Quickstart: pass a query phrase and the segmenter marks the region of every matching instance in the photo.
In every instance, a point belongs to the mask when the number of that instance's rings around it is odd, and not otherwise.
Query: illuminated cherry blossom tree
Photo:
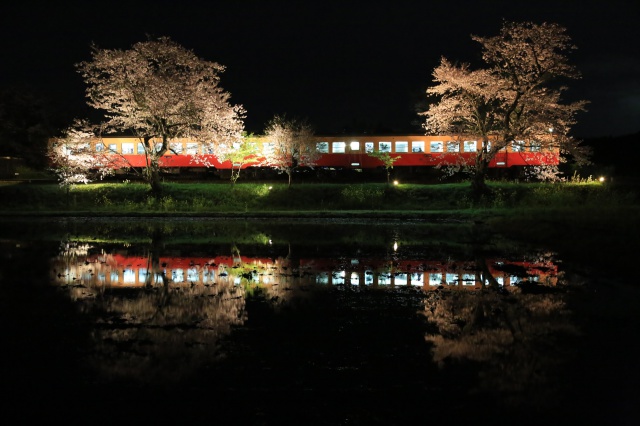
[[[49,141],[48,154],[53,172],[57,175],[60,185],[68,189],[72,186],[81,183],[85,184],[112,174],[114,169],[109,166],[114,157],[105,153],[96,153],[90,142],[96,137],[86,120],[76,120],[73,125],[68,128],[63,132],[63,136]]]
[[[222,65],[202,59],[165,36],[157,39],[136,43],[128,50],[92,48],[92,60],[79,63],[77,67],[87,86],[86,93],[89,105],[105,113],[104,129],[106,133],[131,133],[139,138],[144,148],[147,164],[144,174],[154,194],[162,193],[159,175],[159,160],[170,148],[170,141],[177,138],[189,138],[207,145],[206,151],[215,153],[220,146],[229,146],[242,139],[244,112],[243,106],[230,104],[230,94],[220,87],[220,74],[226,69]]]
[[[265,132],[265,136],[268,142],[263,145],[265,150],[263,165],[272,167],[280,173],[286,173],[288,176],[288,184],[290,187],[292,180],[292,174],[295,169],[302,166],[307,167],[313,167],[320,157],[320,153],[317,149],[316,143],[313,138],[313,131],[310,125],[304,120],[289,119],[284,116],[280,116],[276,115],[267,125]]]
[[[513,23],[505,22],[499,35],[492,37],[471,36],[482,45],[485,68],[472,70],[468,64],[457,65],[444,58],[433,72],[435,85],[427,90],[427,95],[438,99],[421,114],[427,119],[423,125],[428,133],[472,136],[481,140],[471,171],[473,176],[472,187],[476,196],[488,192],[485,181],[489,164],[498,152],[517,140],[539,144],[544,148],[559,148],[561,153],[572,153],[576,159],[585,160],[587,153],[569,133],[576,120],[575,115],[585,109],[586,101],[562,103],[562,95],[567,88],[557,83],[561,79],[579,79],[579,73],[568,61],[567,54],[574,48],[564,28],[556,24]]]

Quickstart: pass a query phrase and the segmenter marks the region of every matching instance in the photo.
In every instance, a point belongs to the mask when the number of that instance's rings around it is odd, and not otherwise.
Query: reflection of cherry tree
[[[217,346],[220,339],[230,333],[233,326],[242,324],[246,318],[244,295],[243,290],[232,283],[221,282],[214,286],[169,287],[165,285],[144,291],[137,290],[133,293],[117,291],[106,291],[97,297],[80,301],[82,311],[95,317],[100,327],[96,327],[94,333],[95,350],[90,363],[108,379],[132,378],[149,383],[171,383],[193,372],[204,363],[213,361],[220,355]]]
[[[456,363],[470,361],[480,365],[479,387],[476,391],[494,393],[500,395],[501,400],[508,403],[533,403],[547,401],[554,386],[552,373],[562,360],[560,348],[561,339],[576,332],[574,326],[569,323],[569,313],[559,293],[546,291],[535,294],[524,294],[518,287],[503,291],[490,287],[474,290],[452,289],[444,288],[428,293],[425,299],[425,316],[437,330],[425,337],[432,345],[433,360],[443,368]]]

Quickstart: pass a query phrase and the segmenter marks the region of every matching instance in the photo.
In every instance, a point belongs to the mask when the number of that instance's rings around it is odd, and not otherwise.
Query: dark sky
[[[461,1],[380,1],[376,2],[322,1],[172,1],[38,2],[23,0],[0,6],[0,34],[2,58],[0,64],[0,87],[31,87],[52,98],[57,110],[74,117],[85,116],[83,83],[73,64],[90,58],[90,46],[125,49],[149,36],[167,36],[203,58],[227,66],[220,85],[232,94],[232,102],[242,104],[247,111],[246,129],[260,134],[266,121],[276,114],[309,119],[318,134],[383,129],[399,133],[422,133],[416,111],[424,106],[426,88],[432,84],[432,72],[443,55],[452,61],[478,63],[481,45],[471,40],[471,34],[489,36],[498,34],[503,20],[559,23],[565,27],[579,49],[569,56],[584,78],[568,82],[567,100],[589,99],[589,112],[580,115],[574,134],[579,137],[616,136],[640,132],[640,15],[631,1],[546,1]]]

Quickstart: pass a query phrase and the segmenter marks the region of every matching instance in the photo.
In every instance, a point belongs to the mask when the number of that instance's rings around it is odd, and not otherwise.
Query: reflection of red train
[[[314,167],[351,170],[373,169],[383,167],[382,161],[370,155],[371,152],[388,152],[391,157],[397,157],[393,167],[431,167],[445,165],[473,165],[478,151],[482,149],[481,142],[472,138],[451,137],[451,136],[398,135],[394,136],[315,136],[313,141],[320,156]],[[163,169],[174,172],[203,171],[208,167],[223,170],[231,169],[233,165],[231,161],[220,161],[212,154],[207,152],[206,146],[186,139],[179,139],[170,143],[170,149],[160,160],[160,164]],[[509,146],[500,150],[490,164],[490,168],[504,168],[528,166],[559,165],[559,149],[546,147],[546,143],[531,141],[513,141]],[[141,168],[146,166],[145,150],[138,138],[106,137],[92,142],[90,149],[100,155],[108,155],[114,158],[113,167],[117,169]],[[265,168],[264,159],[265,153],[272,148],[264,137],[248,138],[247,142],[255,145],[256,153],[249,160],[235,166],[245,169],[250,168]]]
[[[64,265],[64,256],[55,262],[55,280],[61,284],[103,285],[113,287],[138,287],[149,283],[156,284],[165,281],[174,285],[207,285],[222,281],[236,283],[245,282],[264,285],[276,284],[292,278],[298,279],[305,283],[335,285],[341,284],[383,286],[400,286],[407,285],[428,288],[436,288],[442,285],[469,288],[476,288],[488,283],[486,273],[491,274],[498,284],[505,287],[513,286],[525,281],[549,285],[556,285],[558,277],[557,265],[550,261],[511,261],[487,259],[482,268],[474,261],[402,260],[356,259],[308,259],[293,260],[286,258],[258,258],[223,256],[204,258],[180,257],[160,257],[153,265],[150,258],[117,254],[86,255],[68,265]]]

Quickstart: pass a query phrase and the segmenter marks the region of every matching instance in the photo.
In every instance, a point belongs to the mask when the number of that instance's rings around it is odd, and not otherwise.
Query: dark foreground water
[[[640,294],[622,271],[606,271],[606,265],[568,265],[552,247],[530,247],[465,224],[376,221],[192,221],[67,219],[2,222],[0,288],[3,360],[2,367],[3,413],[16,419],[91,423],[268,424],[346,425],[447,423],[452,424],[638,424],[640,371],[637,344]]]

